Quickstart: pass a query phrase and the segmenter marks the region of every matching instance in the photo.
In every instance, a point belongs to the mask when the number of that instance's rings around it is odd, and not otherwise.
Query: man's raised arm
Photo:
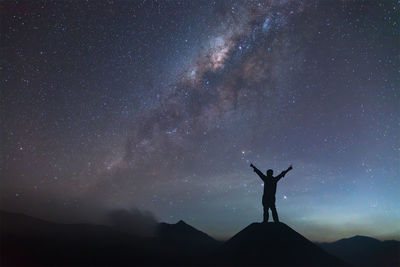
[[[277,181],[278,181],[286,175],[286,173],[293,169],[292,165],[289,165],[291,166],[287,169],[283,171],[276,177]]]
[[[264,174],[257,168],[251,163],[250,166],[251,167],[253,168],[254,172],[256,172],[263,181]]]

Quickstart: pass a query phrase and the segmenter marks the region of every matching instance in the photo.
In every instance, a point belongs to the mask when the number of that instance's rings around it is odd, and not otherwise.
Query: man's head
[[[268,169],[266,173],[268,177],[269,176],[273,176],[273,170],[272,169]]]

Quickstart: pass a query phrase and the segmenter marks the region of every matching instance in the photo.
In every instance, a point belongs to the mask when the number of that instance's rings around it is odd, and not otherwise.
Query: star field
[[[400,107],[400,3],[396,1],[290,1],[109,1],[3,1],[0,5],[2,11],[1,74],[2,153],[0,187],[0,208],[58,221],[105,223],[108,212],[119,209],[148,211],[160,221],[175,222],[181,219],[215,237],[229,237],[251,222],[261,220],[263,184],[248,165],[252,162],[263,172],[271,168],[277,173],[293,164],[293,170],[278,183],[277,207],[281,220],[313,240],[328,241],[361,233],[383,239],[400,239]]]

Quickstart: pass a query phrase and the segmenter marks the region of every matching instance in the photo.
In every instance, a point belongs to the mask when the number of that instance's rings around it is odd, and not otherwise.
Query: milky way
[[[356,234],[363,234],[381,238],[399,238],[400,162],[400,4],[396,1],[279,1],[112,1],[64,2],[52,1],[2,2],[3,20],[1,49],[5,57],[1,60],[2,120],[1,208],[57,221],[107,223],[107,215],[121,209],[149,212],[159,221],[175,222],[181,219],[213,236],[226,238],[250,223],[262,219],[262,182],[249,168],[250,161],[263,171],[270,168],[278,172],[293,164],[294,169],[278,184],[277,205],[280,219],[313,240],[332,240]]]

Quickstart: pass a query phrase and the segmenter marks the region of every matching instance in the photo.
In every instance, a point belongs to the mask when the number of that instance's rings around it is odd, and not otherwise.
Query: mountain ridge
[[[400,266],[400,241],[392,240],[387,240],[381,241],[371,237],[359,235],[348,238],[344,238],[333,242],[315,243],[320,247],[329,253],[345,261],[357,266],[369,265],[370,266]]]
[[[251,223],[227,241],[221,242],[181,220],[174,224],[164,223],[158,223],[156,232],[154,237],[141,237],[126,233],[110,226],[85,224],[63,224],[47,221],[23,214],[0,211],[0,234],[1,238],[0,247],[0,266],[21,265],[57,265],[61,264],[74,265],[129,265],[133,263],[143,265],[213,265],[217,263],[221,265],[322,265],[343,265],[347,262],[358,265],[361,260],[343,256],[338,248],[345,246],[345,250],[358,256],[356,248],[344,244],[357,242],[363,244],[366,239],[369,243],[377,245],[384,244],[385,248],[391,248],[400,241],[380,241],[370,237],[358,236],[339,240],[332,243],[314,243],[283,223]],[[382,249],[378,249],[377,261],[370,261],[377,265],[382,261]],[[20,255],[24,255],[22,261]]]

